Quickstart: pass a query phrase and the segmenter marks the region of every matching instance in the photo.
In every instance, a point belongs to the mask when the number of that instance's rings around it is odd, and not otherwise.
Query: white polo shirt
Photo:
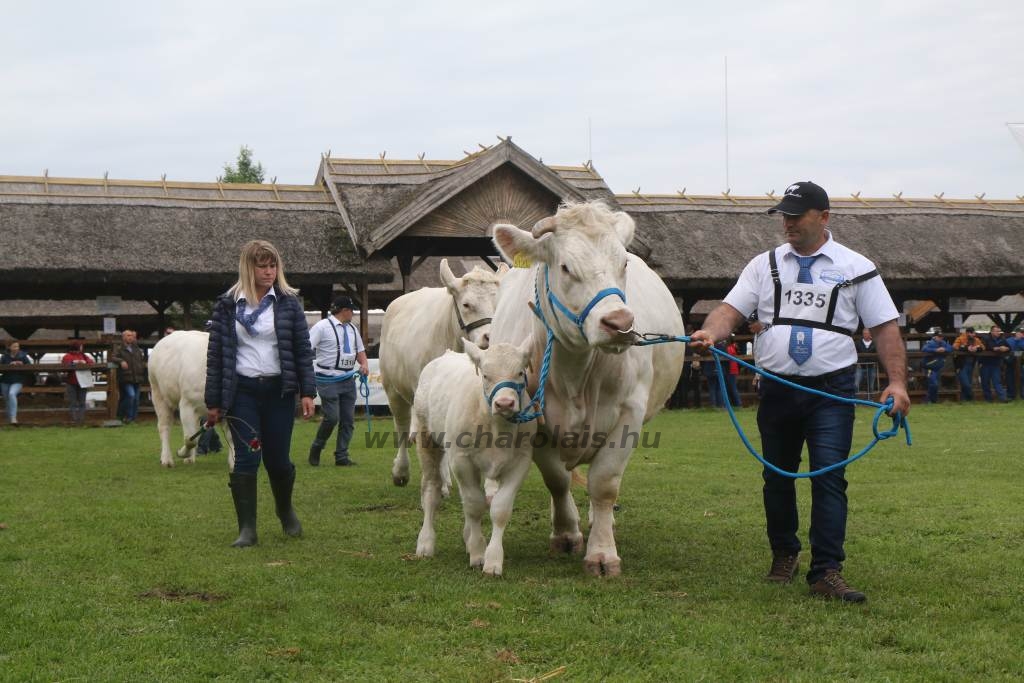
[[[356,354],[366,351],[357,327],[351,322],[343,323],[332,314],[314,324],[310,331],[310,342],[314,352],[314,369],[317,374],[332,376],[339,376],[356,369]],[[349,354],[343,352],[346,337],[349,343]]]
[[[275,329],[275,315],[274,306],[272,303],[260,316],[254,324],[255,335],[250,335],[243,325],[236,320],[235,325],[237,339],[236,372],[244,377],[267,377],[281,374],[280,361],[278,353],[278,342]],[[258,307],[246,302],[244,311],[246,315],[250,314]],[[265,297],[277,298],[276,290],[272,287]],[[238,297],[236,303],[244,297]]]
[[[853,338],[849,335],[821,329],[813,329],[812,356],[800,366],[789,355],[791,325],[772,325],[756,337],[755,361],[758,366],[775,373],[788,375],[817,376],[855,364],[858,360]],[[832,324],[853,331],[858,327],[858,319],[870,328],[898,318],[898,313],[882,279],[878,276],[839,290]],[[742,272],[736,284],[724,300],[745,317],[756,311],[759,321],[773,323],[775,291],[770,269],[768,251],[753,258]],[[870,260],[835,241],[826,229],[827,242],[813,255],[821,254],[809,268],[814,284],[834,284],[857,277],[874,270],[875,266]],[[784,285],[796,282],[799,274],[798,253],[787,243],[775,248],[780,280]]]

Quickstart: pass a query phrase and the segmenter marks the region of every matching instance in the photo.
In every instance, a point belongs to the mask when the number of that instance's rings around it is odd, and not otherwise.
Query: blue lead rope
[[[359,380],[358,390],[360,395],[365,399],[365,413],[367,421],[367,431],[368,433],[372,432],[372,419],[370,405],[370,391],[367,376],[360,373],[358,376]]]
[[[733,425],[749,453],[765,467],[782,476],[793,479],[814,477],[845,466],[859,459],[874,447],[878,442],[898,435],[900,429],[904,429],[907,446],[913,445],[908,421],[904,415],[897,413],[891,416],[894,424],[890,430],[879,431],[878,424],[883,414],[888,414],[895,403],[891,397],[884,404],[873,401],[839,396],[800,385],[784,379],[744,361],[712,345],[709,347],[713,354],[718,371],[718,380],[723,396],[728,396],[720,357],[725,357],[767,378],[793,388],[809,393],[849,404],[870,406],[877,408],[872,424],[874,439],[860,451],[844,460],[814,471],[801,473],[785,471],[764,459],[754,448],[740,426],[730,401],[725,402]],[[675,342],[687,343],[691,341],[691,336],[642,335],[641,339],[634,343],[638,346]]]

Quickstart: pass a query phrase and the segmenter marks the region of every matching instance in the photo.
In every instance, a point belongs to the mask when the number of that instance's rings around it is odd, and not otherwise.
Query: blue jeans
[[[851,446],[854,417],[854,406],[787,387],[773,381],[763,381],[758,417],[764,459],[783,470],[794,472],[800,467],[802,447],[806,441],[811,470],[820,469],[848,458]],[[845,557],[844,548],[847,513],[845,467],[811,479],[812,504],[810,525],[811,563],[806,579],[813,584],[829,569],[841,570]],[[765,468],[763,472],[763,499],[769,543],[774,555],[796,555],[802,548],[797,534],[799,523],[794,479],[785,477]],[[826,380],[812,380],[805,382],[807,386],[845,397],[854,397],[856,388],[855,372],[851,370]]]
[[[335,427],[338,426],[338,431],[334,457],[336,462],[348,460],[349,454],[348,449],[354,429],[354,409],[356,398],[356,387],[355,379],[330,383],[317,381],[317,392],[321,399],[323,418],[313,442],[314,447],[324,448]]]
[[[733,407],[741,407],[741,402],[738,390],[737,379],[737,375],[729,374],[725,374],[727,396],[730,403]]]
[[[124,384],[119,384],[120,394],[119,404],[117,410],[117,416],[130,422],[135,420],[138,414],[140,390],[140,385],[136,383],[128,383]]]
[[[16,421],[17,415],[18,402],[17,397],[23,387],[23,383],[4,383],[0,385],[0,393],[3,397],[6,405],[6,410],[8,421],[12,423]]]
[[[969,401],[973,400],[973,390],[972,385],[975,360],[973,358],[964,360],[962,367],[958,370],[957,375],[960,386],[960,395],[961,401]]]
[[[1003,386],[1001,378],[1002,362],[994,363],[982,363],[980,366],[980,375],[982,390],[985,401],[989,402],[993,402],[993,385],[999,401],[1006,401],[1006,392]]]
[[[255,474],[262,460],[270,478],[282,478],[289,476],[294,466],[290,459],[290,445],[295,416],[296,397],[294,393],[282,394],[282,384],[280,376],[265,378],[250,378],[239,375],[234,403],[225,419],[235,447],[235,464],[233,472]],[[250,442],[254,437],[260,440],[260,449],[252,448]]]
[[[927,402],[932,403],[938,403],[938,393],[940,386],[941,371],[942,367],[941,366],[937,369],[930,369],[926,370],[927,374]]]

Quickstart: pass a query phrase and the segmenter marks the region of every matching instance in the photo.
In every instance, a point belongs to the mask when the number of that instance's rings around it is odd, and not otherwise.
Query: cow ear
[[[631,216],[624,212],[616,212],[615,217],[614,229],[619,239],[623,245],[627,247],[633,239],[635,231],[635,223]]]
[[[533,342],[534,340],[532,333],[519,345],[518,350],[524,360],[525,367],[529,369],[531,363]]]
[[[444,285],[449,291],[454,292],[459,287],[460,283],[459,279],[455,277],[448,264],[447,259],[442,259],[440,263],[439,270],[441,280]]]
[[[517,256],[530,262],[543,261],[543,255],[546,251],[546,243],[549,237],[545,236],[536,240],[531,232],[522,230],[511,224],[499,224],[494,227],[493,234],[493,240],[495,245],[507,261],[515,262]]]
[[[464,351],[474,365],[479,368],[482,359],[483,351],[474,343],[468,339],[463,338],[463,343]]]
[[[500,278],[510,271],[510,268],[508,264],[502,261],[498,266],[496,273]]]

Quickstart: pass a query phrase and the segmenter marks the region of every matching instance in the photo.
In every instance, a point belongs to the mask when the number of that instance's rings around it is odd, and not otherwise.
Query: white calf
[[[465,522],[463,536],[472,567],[482,567],[484,574],[500,576],[503,569],[503,533],[510,517],[515,497],[530,468],[532,447],[530,442],[536,432],[536,422],[517,424],[509,421],[512,415],[526,407],[529,399],[525,389],[526,371],[532,343],[529,339],[520,346],[501,344],[482,350],[467,339],[465,354],[449,352],[428,364],[421,374],[414,401],[412,421],[421,467],[421,498],[424,518],[415,553],[423,558],[433,556],[435,551],[434,517],[441,499],[442,462],[447,452],[462,498]],[[493,532],[486,546],[481,528],[482,516],[489,506],[484,491],[483,478],[498,485],[489,504]]]
[[[170,444],[170,433],[174,423],[174,410],[178,408],[186,443],[178,451],[178,456],[184,458],[189,464],[194,463],[196,443],[187,441],[198,429],[207,412],[204,399],[208,337],[208,333],[196,331],[177,331],[160,340],[154,347],[149,356],[149,378],[152,391],[152,397],[158,420],[158,429],[161,441],[160,465],[167,467],[174,467]],[[227,440],[229,468],[234,466],[234,448],[230,436]]]

